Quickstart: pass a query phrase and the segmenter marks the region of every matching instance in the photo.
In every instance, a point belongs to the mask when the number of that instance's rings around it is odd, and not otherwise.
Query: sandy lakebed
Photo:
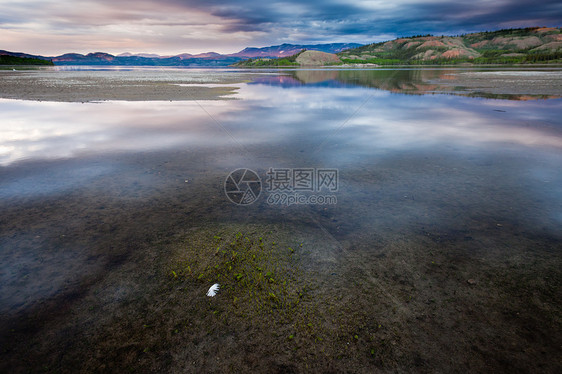
[[[0,277],[1,281],[0,371],[14,373],[168,372],[173,373],[232,372],[299,373],[448,372],[559,373],[562,367],[562,174],[561,71],[476,71],[440,69],[369,72],[354,70],[230,70],[151,69],[109,70],[0,72],[0,107],[4,116],[0,140]],[[266,184],[270,168],[337,168],[339,181],[336,204],[272,204]],[[234,205],[225,195],[225,178],[238,167],[254,170],[263,183],[259,200],[246,206]],[[216,297],[206,297],[207,289],[216,282],[222,285]]]

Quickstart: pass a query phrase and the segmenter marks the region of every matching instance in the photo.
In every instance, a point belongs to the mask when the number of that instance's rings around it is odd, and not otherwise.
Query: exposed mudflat
[[[164,69],[140,72],[133,70],[93,70],[61,71],[50,69],[40,69],[21,71],[0,71],[0,98],[65,102],[82,102],[119,100],[132,101],[207,100],[227,99],[238,89],[231,84],[247,81],[249,77],[242,74],[235,74],[221,73],[218,69],[216,74],[203,73],[199,74],[196,70]]]
[[[477,93],[497,95],[521,95],[521,99],[525,99],[525,95],[536,95],[562,97],[562,70],[536,70],[514,69],[507,69],[505,70],[471,71],[464,71],[447,74],[439,79],[429,81],[440,86],[451,87],[455,87],[457,91],[467,91],[471,93]]]

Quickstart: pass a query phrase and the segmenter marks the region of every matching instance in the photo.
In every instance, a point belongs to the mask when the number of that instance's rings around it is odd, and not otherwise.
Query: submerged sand
[[[448,205],[478,199],[461,225],[448,226],[411,224],[404,218],[411,214],[413,201],[396,210],[393,195],[401,180],[378,191],[382,202],[362,208],[354,204],[306,210],[251,209],[242,210],[219,197],[209,201],[209,194],[222,179],[220,171],[193,176],[193,183],[175,182],[187,163],[198,161],[191,152],[130,158],[165,182],[147,198],[147,191],[126,189],[139,181],[136,173],[108,176],[66,196],[43,199],[25,204],[3,204],[5,257],[19,259],[19,267],[9,276],[11,289],[17,284],[49,295],[34,303],[26,303],[26,298],[14,294],[10,300],[20,298],[22,302],[0,318],[0,372],[137,372],[142,373],[251,372],[262,373],[349,372],[556,372],[560,367],[560,306],[560,238],[547,232],[539,233],[524,222],[490,215],[489,204],[499,204],[500,210],[515,198],[525,207],[525,196],[510,193],[495,195],[501,201],[490,202],[484,181],[467,200],[464,189],[439,198],[448,203],[434,204],[432,210],[454,222],[456,209],[448,212]],[[390,160],[378,166],[381,181],[418,170],[433,177],[460,165],[436,155],[416,154],[401,160]],[[391,218],[376,230],[369,224],[354,228],[353,215],[367,216],[377,213]],[[361,167],[348,176],[361,185],[372,183],[373,173]],[[467,171],[472,181],[487,180],[480,168],[497,175],[497,169],[483,165]],[[261,271],[272,275],[254,288],[245,279]],[[223,285],[216,298],[205,297],[205,291],[216,281]],[[246,237],[257,255],[264,253],[266,258],[248,259]],[[500,174],[500,191],[511,184],[508,171]],[[433,192],[426,188],[416,195],[422,200]],[[509,159],[495,161],[504,166]]]

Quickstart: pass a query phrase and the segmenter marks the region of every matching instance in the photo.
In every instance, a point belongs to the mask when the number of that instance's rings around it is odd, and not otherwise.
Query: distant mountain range
[[[248,58],[275,58],[293,55],[304,49],[333,53],[341,52],[348,49],[363,46],[356,43],[331,43],[327,44],[303,45],[285,44],[260,48],[246,48],[236,53],[223,55],[215,52],[208,52],[194,55],[186,53],[170,56],[164,56],[148,53],[123,53],[116,56],[101,52],[90,53],[85,55],[76,53],[69,53],[58,56],[44,56],[0,50],[0,55],[24,58],[32,58],[51,61],[57,65],[110,65],[135,66],[227,66]]]

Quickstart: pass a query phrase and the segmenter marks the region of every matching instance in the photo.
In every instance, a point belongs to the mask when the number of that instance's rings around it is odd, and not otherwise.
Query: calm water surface
[[[433,88],[423,95],[413,73],[398,72],[393,76],[356,70],[339,74],[331,71],[287,72],[256,72],[254,81],[240,84],[233,100],[209,101],[60,103],[0,100],[0,255],[1,313],[8,319],[42,301],[92,286],[114,265],[126,260],[138,243],[210,223],[264,223],[311,229],[320,241],[328,240],[343,249],[343,253],[324,253],[336,264],[350,252],[374,259],[395,243],[429,237],[436,246],[443,242],[458,243],[459,256],[486,256],[496,253],[558,253],[562,247],[562,99],[513,100],[459,96]],[[253,169],[265,182],[269,168],[329,168],[338,170],[337,205],[268,205],[265,189],[255,203],[244,207],[230,203],[224,192],[224,182],[230,171],[240,168]]]
[[[369,87],[362,83],[386,88],[415,84],[415,73],[400,71],[380,76],[380,72],[346,71],[342,81],[336,71],[302,71],[289,73],[257,73],[254,82],[241,84],[234,100],[189,102],[103,102],[86,104],[0,100],[3,119],[0,129],[0,198],[4,211],[17,213],[25,224],[16,226],[6,214],[2,220],[2,254],[3,313],[15,307],[11,295],[33,293],[33,289],[14,287],[32,268],[41,272],[44,267],[34,262],[43,247],[23,240],[35,229],[59,232],[81,220],[97,207],[88,199],[101,198],[147,205],[155,195],[176,201],[171,206],[163,205],[173,215],[202,217],[213,220],[261,220],[289,220],[312,225],[311,212],[333,229],[335,237],[369,248],[369,234],[416,231],[434,224],[442,230],[472,231],[471,222],[485,219],[516,225],[520,229],[560,238],[562,219],[562,99],[524,101],[475,98],[450,95],[407,95]],[[239,168],[253,168],[265,181],[268,168],[333,168],[339,171],[338,203],[333,206],[269,206],[266,191],[256,203],[245,207],[233,206],[227,199],[221,186],[230,171]],[[51,200],[64,201],[65,196],[84,193],[87,199],[69,223],[67,213],[53,220],[27,208]],[[96,246],[95,238],[82,238],[90,246]],[[173,230],[177,222],[159,222]],[[182,73],[201,76],[205,71]],[[29,256],[14,256],[23,249]]]

